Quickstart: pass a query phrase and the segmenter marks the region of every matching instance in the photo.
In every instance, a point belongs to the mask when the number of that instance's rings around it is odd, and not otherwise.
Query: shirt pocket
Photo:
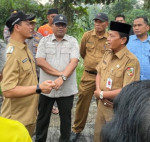
[[[61,51],[61,62],[66,63],[64,64],[68,64],[70,62],[71,52],[71,48],[66,46],[62,46],[60,53]]]
[[[94,43],[88,43],[86,44],[87,50],[87,51],[92,52],[94,51]]]
[[[114,89],[118,89],[123,87],[123,70],[115,70],[111,71],[110,75],[111,74],[110,78],[112,79],[112,84]]]
[[[49,47],[47,48],[46,49],[46,57],[47,59],[51,59],[55,56],[56,52],[56,51],[55,47]]]
[[[24,62],[21,62],[21,66],[22,70],[20,72],[20,78],[28,79],[26,78],[31,75],[32,71],[32,66],[29,60],[29,57],[27,61],[23,63]],[[31,60],[31,59],[30,58],[30,60]]]

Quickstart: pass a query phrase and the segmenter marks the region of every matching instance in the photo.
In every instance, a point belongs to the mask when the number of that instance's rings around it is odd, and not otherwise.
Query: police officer
[[[3,77],[1,85],[1,87],[4,97],[4,99],[1,110],[1,116],[4,117],[12,119],[17,120],[24,124],[28,130],[31,136],[33,136],[32,135],[34,131],[37,113],[37,108],[39,95],[36,93],[42,93],[40,92],[48,93],[50,92],[52,88],[55,84],[51,81],[49,80],[44,82],[40,84],[38,84],[36,72],[35,67],[35,63],[32,55],[30,51],[25,43],[25,39],[31,37],[32,35],[31,25],[30,25],[29,21],[34,19],[36,17],[34,16],[27,15],[20,11],[13,15],[9,17],[6,23],[6,24],[9,29],[11,34],[11,38],[8,44],[6,54],[7,52],[7,58],[5,66],[3,72]]]
[[[26,40],[26,42],[35,60],[36,53],[37,51],[37,47],[39,43],[39,42],[43,36],[38,32],[35,31],[36,21],[36,19],[31,20],[30,22],[32,29],[32,37]],[[40,69],[36,64],[36,70],[38,78],[39,78],[39,75]]]
[[[98,100],[99,98],[98,104],[97,115],[95,124],[94,141],[95,142],[100,142],[100,132],[103,125],[112,118],[113,112],[113,103],[112,103],[115,96],[119,94],[123,87],[132,82],[136,80],[139,80],[140,72],[140,68],[139,63],[136,57],[127,49],[126,45],[128,41],[129,37],[129,34],[131,27],[130,25],[124,23],[114,22],[112,21],[110,24],[110,28],[109,35],[107,39],[107,44],[108,42],[109,49],[107,49],[100,63],[98,64],[97,69],[98,75],[97,73],[96,80],[96,90],[94,94]]]
[[[95,80],[97,72],[96,71],[96,67],[101,60],[103,55],[105,51],[105,43],[107,39],[108,33],[107,35],[106,29],[108,25],[108,19],[107,15],[103,13],[98,13],[94,19],[94,29],[85,33],[84,34],[82,38],[80,49],[80,54],[84,61],[84,70],[79,87],[79,91],[78,100],[76,107],[75,119],[74,123],[72,127],[72,132],[70,137],[70,141],[72,142],[76,141],[78,137],[80,132],[84,129],[86,122],[90,104],[95,88]]]

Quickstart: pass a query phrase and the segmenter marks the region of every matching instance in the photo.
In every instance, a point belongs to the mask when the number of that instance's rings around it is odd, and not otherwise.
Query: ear
[[[121,45],[124,45],[126,43],[127,39],[126,37],[122,37],[121,40]]]
[[[47,15],[47,19],[49,20],[49,15]]]
[[[148,32],[150,28],[148,24],[146,27],[147,28],[147,32]]]
[[[14,30],[19,31],[20,29],[20,25],[16,24],[14,26]]]

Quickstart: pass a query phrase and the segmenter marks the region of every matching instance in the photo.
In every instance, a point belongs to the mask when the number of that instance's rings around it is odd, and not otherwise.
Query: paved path
[[[93,142],[94,126],[95,119],[96,113],[97,108],[95,99],[93,96],[91,103],[88,116],[87,122],[85,128],[82,132],[77,142]],[[58,142],[58,141],[60,134],[59,127],[60,123],[59,119],[59,115],[56,115],[52,114],[48,132],[47,142]],[[75,110],[77,99],[79,97],[75,96],[74,101],[74,103],[72,111],[72,123],[74,122],[74,118]],[[1,102],[2,100],[0,96],[0,98],[0,104],[1,106]],[[33,137],[33,142],[34,142],[34,138],[36,137]]]

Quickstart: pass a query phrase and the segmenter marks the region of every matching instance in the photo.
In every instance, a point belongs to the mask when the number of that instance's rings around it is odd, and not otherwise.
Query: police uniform
[[[23,44],[11,39],[9,44],[8,45],[6,53],[7,53],[7,59],[3,72],[3,79],[1,85],[2,92],[3,91],[11,90],[17,86],[27,86],[36,85],[38,84],[36,72],[35,67],[35,62],[32,55],[30,51],[27,47],[27,45]],[[36,120],[37,112],[38,98],[39,98],[38,94],[35,94],[30,96],[18,98],[4,98],[4,99],[1,110],[1,116],[19,121],[25,125],[29,131],[30,135],[32,135],[34,131],[34,128]]]
[[[84,60],[84,70],[80,83],[79,88],[78,101],[76,107],[76,111],[74,124],[72,127],[72,131],[78,133],[82,131],[83,130],[86,123],[88,113],[90,104],[93,94],[95,90],[95,86],[96,72],[96,67],[101,60],[106,48],[105,43],[107,39],[108,33],[106,32],[101,36],[97,36],[95,30],[91,30],[91,31],[86,32],[83,36],[81,43],[80,49],[80,53],[82,57]]]
[[[100,90],[104,91],[108,91],[113,90],[120,89],[127,85],[128,84],[134,81],[139,80],[140,76],[140,66],[137,58],[128,50],[126,46],[119,51],[115,53],[110,49],[107,49],[102,60],[98,65],[96,69],[100,76]],[[98,106],[96,120],[95,125],[94,138],[94,142],[100,142],[100,134],[102,126],[108,121],[111,120],[113,113],[113,106],[112,101],[114,100],[110,100],[103,98],[105,99],[100,99],[98,102]],[[120,26],[116,27],[119,28],[119,27]]]
[[[37,50],[37,45],[38,47],[39,42],[43,36],[39,33],[37,32],[34,33],[32,38],[26,40],[26,42],[35,60],[36,56]],[[38,78],[39,76],[40,68],[36,65],[36,70]]]

